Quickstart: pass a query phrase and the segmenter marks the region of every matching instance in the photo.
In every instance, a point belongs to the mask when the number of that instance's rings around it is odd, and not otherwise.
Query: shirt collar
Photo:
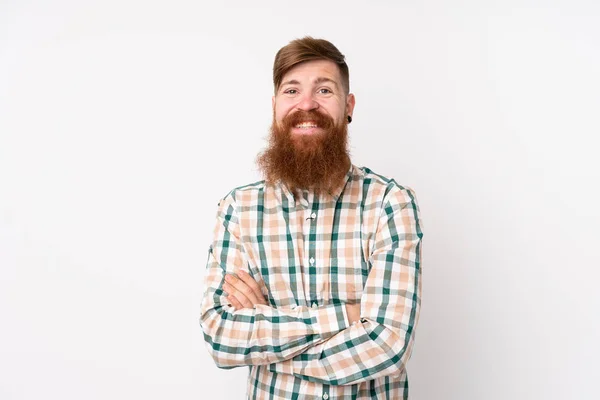
[[[339,187],[328,193],[333,199],[335,201],[337,201],[339,197],[340,197],[348,183],[352,178],[354,170],[354,165],[350,164],[349,170],[348,170],[344,179],[344,180]]]
[[[352,180],[352,176],[354,175],[354,170],[355,166],[351,163],[349,169],[347,172],[343,182],[335,190],[330,191],[325,194],[331,197],[333,201],[337,201],[343,192],[349,181]],[[281,191],[281,195],[286,197],[290,203],[295,205],[296,202],[292,193],[286,185],[280,182],[276,185]]]

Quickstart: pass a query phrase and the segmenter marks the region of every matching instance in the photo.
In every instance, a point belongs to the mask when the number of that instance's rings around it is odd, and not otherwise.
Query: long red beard
[[[274,118],[271,126],[268,146],[257,158],[257,163],[267,182],[274,183],[279,181],[284,183],[296,196],[301,189],[310,189],[317,193],[330,192],[338,188],[343,184],[345,176],[350,167],[350,157],[347,146],[347,124],[343,123],[336,125],[331,118],[316,111],[299,111],[286,116],[279,125]],[[308,120],[316,122],[323,132],[310,135],[297,135],[291,133],[291,128],[299,123]]]

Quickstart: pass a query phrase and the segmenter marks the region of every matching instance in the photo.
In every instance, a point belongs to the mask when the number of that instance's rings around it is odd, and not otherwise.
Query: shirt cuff
[[[331,305],[322,306],[315,309],[309,309],[309,312],[311,319],[316,320],[315,331],[322,339],[327,339],[348,327],[350,325],[346,311],[346,308],[344,304],[329,304]]]
[[[314,327],[316,332],[322,340],[326,340],[350,326],[349,320],[347,314],[345,304],[329,304],[331,305],[322,306],[315,309],[307,308],[312,321],[316,321]],[[294,359],[289,359],[276,363],[270,364],[268,368],[270,372],[294,375]]]

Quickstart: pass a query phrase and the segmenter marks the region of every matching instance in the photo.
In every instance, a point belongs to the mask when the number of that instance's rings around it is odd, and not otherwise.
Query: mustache
[[[332,118],[326,115],[314,110],[305,111],[301,110],[288,115],[282,119],[282,125],[285,131],[303,122],[311,122],[315,123],[318,127],[327,130],[334,128],[334,122]]]

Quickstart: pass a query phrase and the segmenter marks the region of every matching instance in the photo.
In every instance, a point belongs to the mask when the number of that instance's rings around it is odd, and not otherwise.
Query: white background
[[[0,399],[243,399],[247,369],[217,370],[207,353],[198,322],[203,274],[218,201],[232,188],[260,179],[253,160],[263,146],[271,118],[271,69],[275,52],[289,41],[307,34],[331,40],[347,57],[357,104],[351,129],[352,160],[416,190],[423,217],[424,239],[422,311],[414,352],[408,368],[412,399],[599,399],[600,307],[599,292],[600,164],[598,160],[600,125],[600,7],[596,1],[448,1],[354,2],[227,2],[221,6],[195,1],[5,1],[0,1]]]

